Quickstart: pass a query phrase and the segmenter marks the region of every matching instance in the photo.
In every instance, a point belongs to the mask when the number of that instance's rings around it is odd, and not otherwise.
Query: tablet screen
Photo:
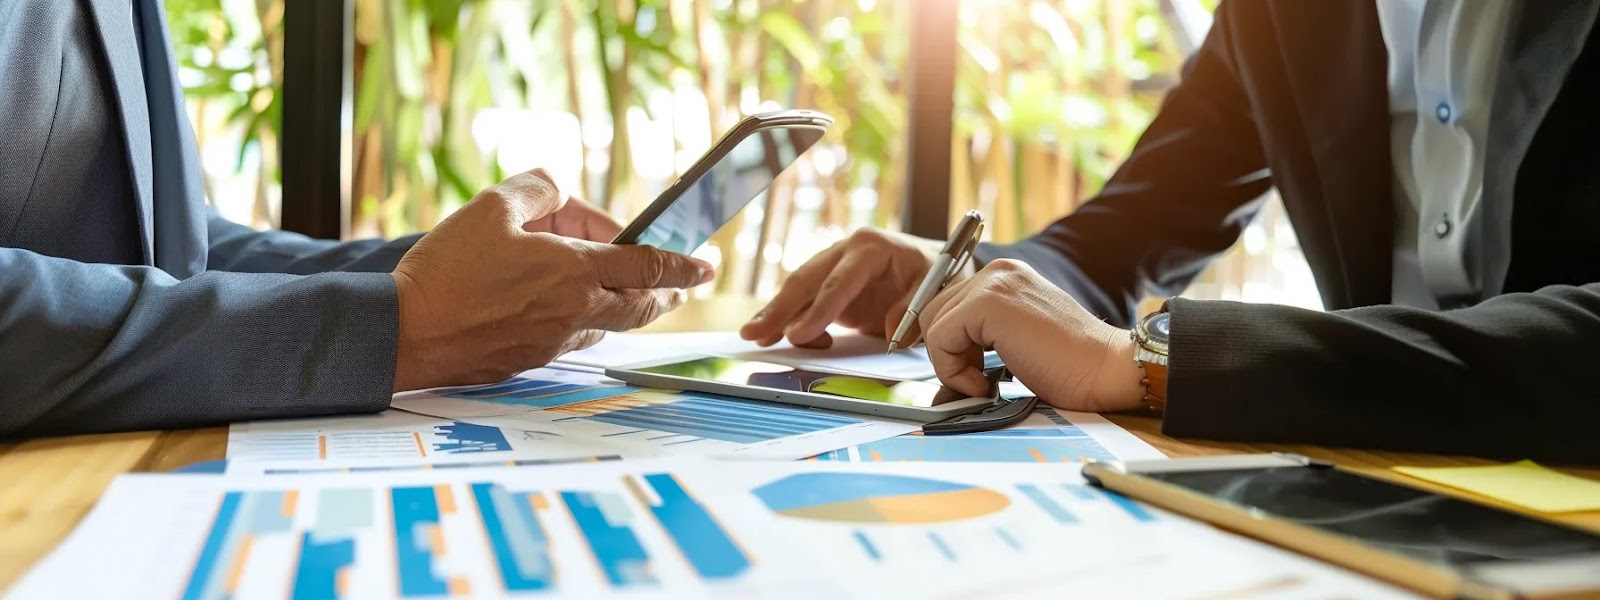
[[[637,369],[637,371],[681,378],[713,381],[730,384],[819,394],[905,406],[931,407],[949,400],[964,398],[958,394],[941,394],[943,387],[932,383],[884,379],[804,370],[776,364],[719,357],[707,357],[680,362]]]
[[[635,243],[688,255],[705,243],[737,213],[769,187],[776,177],[823,136],[823,129],[808,127],[764,129],[740,140],[726,156],[717,161],[639,234]]]

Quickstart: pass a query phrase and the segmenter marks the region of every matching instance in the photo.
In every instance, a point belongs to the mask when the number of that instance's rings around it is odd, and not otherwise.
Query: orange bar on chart
[[[237,592],[242,575],[243,570],[253,545],[254,538],[250,536],[242,536],[238,552],[232,565],[230,568],[225,588],[230,594]]]
[[[450,579],[449,584],[449,589],[451,597],[470,597],[471,593],[470,582],[464,577],[458,576]]]
[[[1036,462],[1048,462],[1044,455],[1036,448],[1029,448],[1029,452]]]
[[[429,538],[430,548],[433,554],[437,556],[441,556],[446,554],[446,550],[443,531],[442,527],[432,524],[429,528]]]
[[[325,460],[327,457],[327,437],[318,435],[318,439],[319,459]]]
[[[419,456],[425,457],[427,455],[423,441],[420,436],[420,433],[414,432],[413,434]]]
[[[283,493],[283,499],[281,507],[281,514],[285,517],[293,517],[297,504],[299,492],[296,490],[289,490]]]
[[[438,506],[441,514],[452,514],[456,512],[456,504],[453,495],[453,490],[449,485],[443,484],[434,486],[434,490]]]

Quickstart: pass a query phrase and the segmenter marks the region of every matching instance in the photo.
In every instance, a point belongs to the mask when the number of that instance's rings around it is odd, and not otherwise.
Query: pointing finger
[[[817,255],[789,276],[773,299],[745,325],[740,330],[741,337],[748,340],[757,340],[764,346],[774,343],[781,339],[785,328],[810,302],[821,283],[838,259],[841,249],[836,246]]]
[[[837,320],[847,307],[856,300],[860,293],[873,278],[881,275],[887,265],[887,254],[879,252],[857,252],[846,253],[829,273],[820,286],[809,308],[785,330],[791,342],[814,340],[824,332],[827,326]]]

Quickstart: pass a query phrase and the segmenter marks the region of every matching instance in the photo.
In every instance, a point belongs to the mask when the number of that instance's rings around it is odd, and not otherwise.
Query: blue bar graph
[[[224,496],[183,595],[184,600],[219,599],[234,596],[233,582],[228,575],[240,561],[258,534],[289,532],[291,526],[292,504],[286,501],[286,493],[281,491],[250,491],[246,492],[228,492]]]
[[[555,381],[546,381],[515,378],[501,383],[449,392],[446,396],[464,399],[480,399],[496,396],[545,396],[562,391],[587,387],[581,384],[574,384]]]
[[[696,571],[703,577],[710,579],[735,577],[746,571],[751,565],[750,559],[703,505],[690,495],[674,475],[668,474],[649,474],[642,477],[661,501],[659,505],[650,505],[651,511]]]
[[[349,537],[319,542],[315,533],[307,532],[302,535],[300,562],[296,571],[291,597],[296,600],[313,600],[340,597],[339,572],[353,564],[355,555],[355,541]]]
[[[399,588],[402,596],[444,595],[449,592],[448,583],[433,572],[434,554],[441,549],[434,547],[434,530],[440,526],[440,506],[434,487],[397,487],[390,490],[393,507],[393,527]]]
[[[500,485],[488,483],[474,483],[471,488],[506,590],[510,592],[525,592],[549,590],[555,586],[556,571],[550,552],[550,541],[548,533],[533,509],[534,504],[544,502],[538,493],[511,493]]]
[[[618,386],[576,386],[552,395],[540,394],[536,396],[483,398],[482,401],[538,408],[551,408],[618,396],[638,391],[637,388]]]
[[[1058,522],[1064,524],[1075,524],[1079,521],[1072,513],[1059,503],[1045,494],[1038,486],[1031,484],[1019,484],[1015,487]]]
[[[775,406],[771,404],[685,394],[648,393],[614,398],[601,403],[592,403],[579,407],[564,407],[563,412],[583,411],[579,415],[558,420],[584,419],[642,430],[666,432],[737,443],[753,443],[830,429],[861,422],[856,419],[803,409]]]
[[[453,454],[460,453],[511,451],[512,447],[500,428],[459,422],[453,422],[446,425],[434,426],[435,433],[444,436],[446,442],[432,444],[434,451]]]
[[[658,578],[651,572],[649,556],[630,526],[633,517],[619,496],[607,493],[571,492],[562,491],[560,497],[584,537],[596,561],[612,586],[624,587],[656,584]]]
[[[375,523],[373,500],[375,493],[370,489],[327,489],[318,493],[317,509],[313,528],[301,535],[299,564],[296,568],[291,596],[295,600],[310,600],[339,597],[345,594],[341,581],[341,573],[354,566],[356,547],[355,534],[370,529]]]

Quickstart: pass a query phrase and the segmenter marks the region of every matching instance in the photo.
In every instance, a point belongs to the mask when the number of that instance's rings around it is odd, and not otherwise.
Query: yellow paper
[[[1432,468],[1395,466],[1392,470],[1417,478],[1474,493],[1540,512],[1555,513],[1600,510],[1600,483],[1549,469],[1527,460],[1502,465]]]

